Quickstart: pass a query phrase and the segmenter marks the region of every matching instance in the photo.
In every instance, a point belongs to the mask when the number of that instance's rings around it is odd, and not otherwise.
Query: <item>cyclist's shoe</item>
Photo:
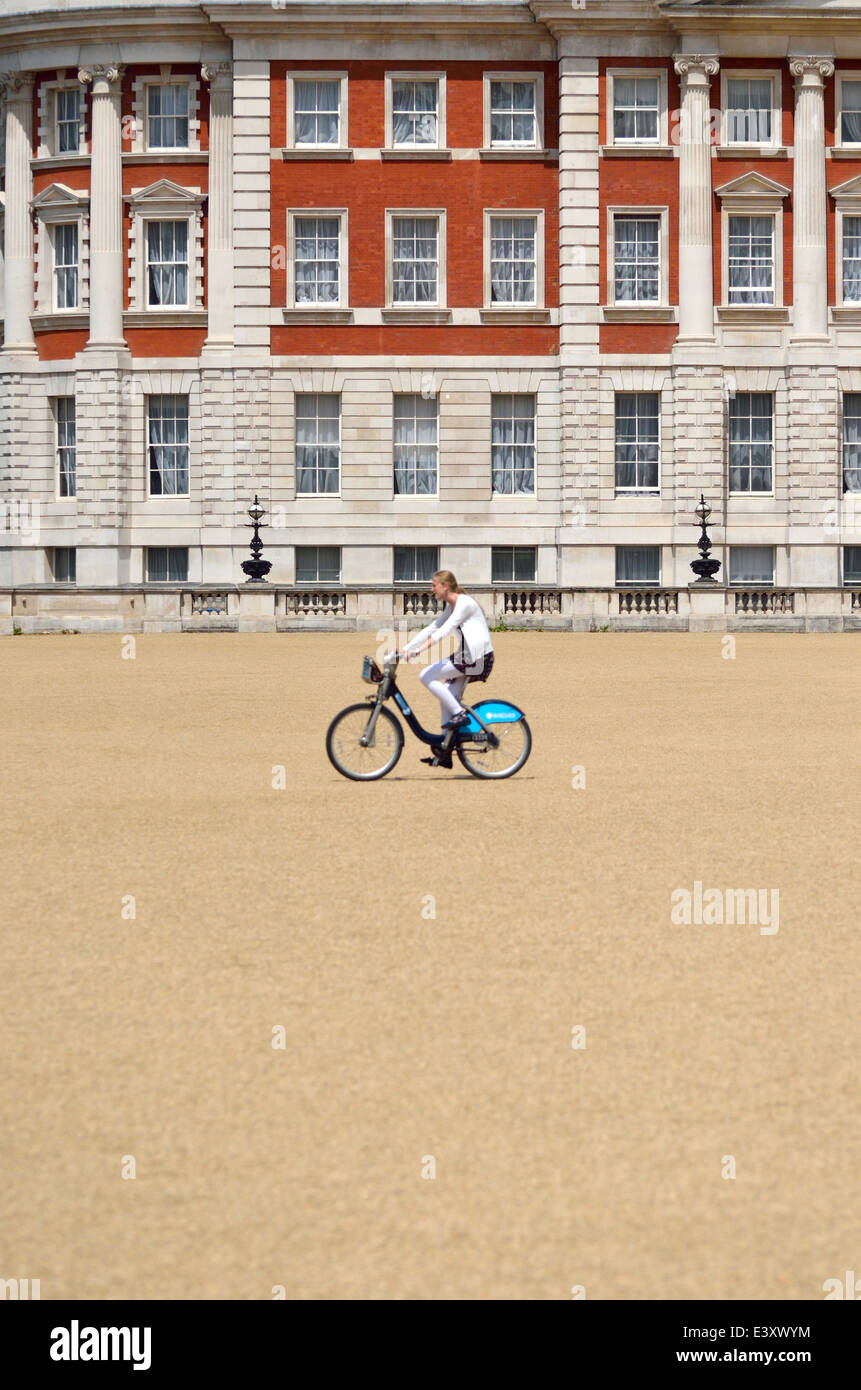
[[[450,769],[453,767],[452,754],[450,750],[437,748],[432,756],[426,757],[421,759],[422,762],[433,767],[440,767]]]
[[[457,730],[468,724],[470,716],[467,711],[461,710],[458,714],[454,715],[450,720],[444,722],[443,729],[448,729]]]

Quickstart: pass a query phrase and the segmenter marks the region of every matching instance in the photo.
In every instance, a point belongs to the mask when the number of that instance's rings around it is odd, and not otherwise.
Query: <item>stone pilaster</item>
[[[0,82],[5,89],[6,106],[5,263],[4,298],[5,333],[4,353],[37,356],[30,316],[34,311],[34,244],[31,206],[33,195],[33,184],[30,162],[33,151],[33,76],[27,72],[2,72]]]
[[[122,232],[122,153],[121,102],[123,63],[92,65],[79,69],[78,78],[83,83],[93,82],[90,235],[90,332],[86,350],[109,350],[127,347],[123,335],[124,271],[125,257]]]
[[[208,334],[204,347],[232,348],[234,338],[233,181],[233,67],[229,61],[203,64],[202,75],[210,86],[207,286]]]
[[[719,63],[717,57],[695,54],[675,58],[675,69],[681,80],[682,105],[680,127],[679,190],[679,341],[712,342],[714,338],[714,312],[712,233],[711,115],[710,80],[718,71]]]
[[[824,104],[824,82],[834,73],[834,63],[828,58],[809,56],[790,59],[790,70],[795,78],[793,225],[794,256],[793,261],[794,293],[793,340],[827,340],[828,323]]]
[[[596,367],[562,367],[561,402],[561,501],[559,538],[562,545],[584,545],[589,543],[599,522],[600,483],[599,431],[600,375]]]
[[[562,56],[559,65],[559,292],[560,350],[563,363],[568,351],[574,360],[597,359],[600,329],[599,239],[600,231],[598,121],[598,60],[590,58]]]
[[[673,479],[673,514],[674,536],[677,544],[691,547],[690,559],[695,558],[698,535],[694,510],[702,492],[712,510],[708,531],[715,542],[714,528],[724,528],[726,517],[726,422],[727,400],[723,375],[719,366],[679,366],[673,370],[673,434],[674,438]],[[682,571],[684,583],[694,578],[693,574]]]

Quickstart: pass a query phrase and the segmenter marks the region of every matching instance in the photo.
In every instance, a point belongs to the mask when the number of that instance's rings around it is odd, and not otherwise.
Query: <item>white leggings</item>
[[[462,708],[460,698],[467,683],[467,676],[456,669],[451,660],[446,659],[437,662],[423,669],[420,673],[420,680],[439,700],[444,714],[450,717],[460,712]]]

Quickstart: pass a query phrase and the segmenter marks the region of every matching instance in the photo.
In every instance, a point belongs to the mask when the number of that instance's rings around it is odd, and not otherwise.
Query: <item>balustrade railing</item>
[[[678,612],[678,591],[670,591],[644,588],[632,590],[622,590],[618,592],[618,613],[637,614],[658,615]]]
[[[754,615],[769,613],[794,613],[794,592],[765,589],[735,590],[735,612]]]
[[[561,599],[558,591],[543,589],[530,589],[528,590],[506,590],[504,594],[504,614],[530,615],[557,614],[561,612]]]

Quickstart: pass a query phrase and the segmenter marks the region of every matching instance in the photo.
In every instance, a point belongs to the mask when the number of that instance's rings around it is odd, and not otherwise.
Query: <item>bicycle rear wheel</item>
[[[488,744],[458,743],[456,750],[459,759],[471,774],[479,778],[500,779],[513,775],[524,765],[530,753],[532,744],[531,732],[524,717],[511,722],[497,722],[492,725],[492,731],[498,741],[498,746],[494,748]]]
[[[364,747],[360,741],[367,727],[372,711],[372,705],[366,702],[347,707],[333,718],[326,735],[326,750],[330,761],[340,774],[352,780],[376,780],[386,775],[396,764],[403,750],[404,738],[402,726],[396,717],[384,707],[380,708],[375,726],[373,745]]]

